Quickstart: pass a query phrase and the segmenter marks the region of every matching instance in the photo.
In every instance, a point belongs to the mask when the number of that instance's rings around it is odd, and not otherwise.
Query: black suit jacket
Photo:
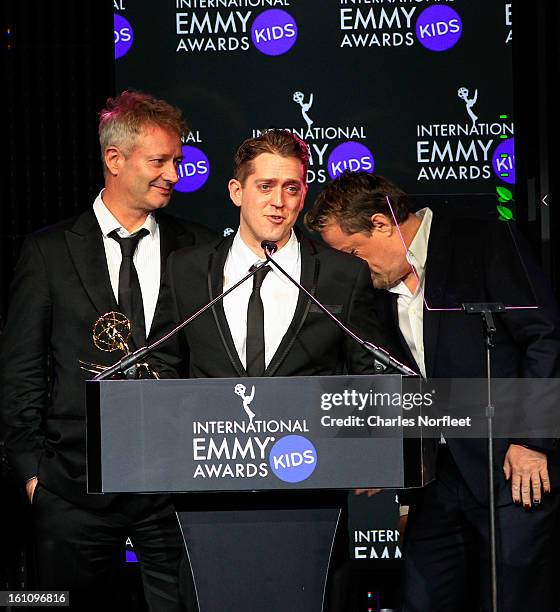
[[[300,292],[293,320],[263,376],[331,375],[349,373],[359,374],[374,373],[373,360],[361,347],[348,337],[321,311]],[[346,324],[364,338],[384,345],[384,336],[380,328],[376,312],[377,293],[372,286],[368,268],[365,262],[310,240],[303,236],[299,236],[301,251],[301,283]],[[176,251],[169,259],[164,290],[164,303],[161,311],[160,327],[162,331],[186,318],[223,291],[223,268],[234,237],[230,237],[215,244],[205,245],[197,249]],[[238,377],[247,375],[233,342],[222,304],[220,302],[183,330],[178,339],[165,345],[157,356],[173,368],[169,375],[183,374],[193,377]],[[184,370],[189,355],[188,372]]]
[[[24,243],[12,285],[12,295],[7,323],[0,344],[1,423],[9,460],[21,484],[37,474],[42,485],[74,503],[91,507],[101,507],[110,503],[112,496],[87,496],[86,489],[84,381],[92,376],[80,368],[79,360],[106,365],[114,362],[122,355],[99,351],[92,342],[92,327],[99,316],[118,308],[111,286],[101,232],[93,211],[89,210],[76,218],[32,235]],[[168,256],[175,249],[211,240],[216,236],[202,226],[181,221],[158,211],[157,216],[160,230],[162,273]]]
[[[494,317],[496,326],[495,347],[492,351],[492,376],[499,378],[524,377],[558,377],[560,373],[560,316],[556,302],[543,276],[520,237],[505,223],[472,222],[463,220],[453,220],[434,212],[429,239],[425,281],[425,305],[423,314],[425,363],[427,378],[486,378],[486,357],[480,315],[467,315],[461,311],[447,312],[436,309],[458,307],[465,302],[502,302],[511,306],[539,304],[539,310],[514,310]],[[486,444],[484,440],[450,438],[447,442],[458,467],[474,495],[483,503],[487,501]],[[511,487],[504,479],[502,468],[505,454],[510,443],[516,442],[554,453],[556,441],[547,439],[519,440],[495,439],[496,472],[495,479],[498,484],[498,501],[511,500]],[[385,291],[380,315],[387,328],[400,338],[401,359],[415,365],[414,360],[398,327],[397,295]],[[558,482],[558,466],[551,455],[550,467],[553,481]]]

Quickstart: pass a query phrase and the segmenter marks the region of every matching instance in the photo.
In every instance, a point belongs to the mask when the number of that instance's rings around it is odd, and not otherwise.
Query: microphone
[[[266,254],[270,255],[270,256],[274,254],[278,249],[277,243],[272,241],[263,240],[261,243],[261,247],[265,253]]]
[[[364,340],[348,328],[302,285],[298,282],[275,261],[272,256],[277,250],[277,244],[272,241],[263,240],[260,245],[264,252],[266,259],[266,263],[270,263],[274,266],[315,304],[346,334],[358,343],[368,352],[373,355],[375,361],[383,366],[383,371],[390,367],[405,376],[419,376],[416,372],[393,357],[384,349],[376,346],[372,343]]]
[[[216,297],[192,315],[162,337],[155,341],[151,344],[138,349],[134,352],[124,357],[95,376],[92,380],[97,381],[106,379],[117,373],[123,373],[135,365],[143,358],[148,355],[213,306],[244,282],[255,274],[260,269],[269,265],[269,261],[265,261],[251,268],[250,272],[236,283]],[[277,249],[275,243],[269,243],[272,245]]]

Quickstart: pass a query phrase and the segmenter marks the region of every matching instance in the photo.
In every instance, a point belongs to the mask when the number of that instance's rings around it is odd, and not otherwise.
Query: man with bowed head
[[[86,490],[85,381],[90,375],[79,364],[107,366],[116,360],[115,354],[101,351],[92,340],[92,328],[99,318],[115,310],[125,315],[132,326],[127,348],[134,350],[153,337],[151,324],[158,309],[161,275],[170,252],[212,239],[214,234],[201,226],[180,220],[163,213],[178,180],[177,169],[182,155],[181,136],[186,132],[180,110],[147,94],[126,91],[108,102],[100,114],[99,133],[105,185],[90,208],[75,218],[27,237],[15,273],[7,324],[1,340],[1,424],[9,461],[31,504],[39,589],[70,591],[70,605],[77,610],[99,610],[111,601],[112,584],[123,558],[126,538],[130,537],[141,566],[146,599],[150,610],[184,610],[179,591],[178,567],[185,557],[183,542],[174,508],[167,496],[115,495],[89,495]]]
[[[404,190],[379,175],[346,171],[325,188],[305,218],[307,228],[319,232],[328,245],[368,261],[374,287],[385,290],[378,314],[386,329],[400,337],[400,358],[429,378],[486,378],[486,363],[480,318],[457,312],[444,312],[439,307],[458,307],[464,302],[499,302],[507,295],[515,305],[538,303],[539,309],[514,310],[496,317],[495,347],[492,351],[492,375],[498,378],[558,377],[560,370],[560,316],[556,302],[522,242],[518,242],[521,252],[517,252],[506,224],[457,220],[426,208],[412,213]],[[490,611],[487,445],[485,440],[452,438],[438,442],[436,480],[412,497],[404,547],[403,612],[458,612],[475,609]],[[496,465],[501,472],[496,474],[498,588],[498,609],[509,612],[532,610],[554,611],[554,555],[552,534],[559,503],[558,494],[551,493],[551,486],[560,483],[555,441],[547,439],[500,439],[494,441]],[[535,294],[524,289],[528,272]]]

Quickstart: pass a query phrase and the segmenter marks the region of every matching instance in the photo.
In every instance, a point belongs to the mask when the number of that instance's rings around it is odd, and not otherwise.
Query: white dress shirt
[[[424,281],[429,237],[433,214],[429,208],[425,208],[415,213],[422,221],[413,240],[408,249],[407,258],[416,271],[419,283],[413,295],[403,281],[388,290],[398,295],[397,303],[399,328],[417,363],[423,377],[426,378],[423,331]]]
[[[407,259],[414,268],[419,281],[416,291],[412,293],[402,281],[397,285],[388,290],[398,295],[397,303],[399,328],[419,368],[423,378],[426,378],[426,372],[423,333],[423,319],[425,272],[428,249],[428,244],[433,214],[431,210],[427,207],[414,214],[422,220],[416,234],[407,251]],[[400,516],[408,514],[409,506],[400,506]],[[445,438],[441,434],[439,443],[446,443]]]
[[[153,214],[149,214],[142,226],[133,233],[144,227],[149,233],[140,239],[133,258],[137,273],[142,294],[145,320],[146,335],[148,335],[152,323],[159,294],[161,266],[160,237],[158,225]],[[118,302],[118,291],[119,273],[122,257],[119,243],[108,235],[115,229],[120,237],[128,237],[132,234],[123,228],[104,204],[102,198],[102,190],[95,200],[93,206],[94,213],[101,229],[111,284],[116,301]]]
[[[298,289],[276,269],[271,265],[271,270],[265,277],[260,291],[264,312],[265,366],[267,367],[278,348],[294,316],[299,294]],[[224,311],[239,358],[246,368],[247,309],[253,285],[252,277],[224,298]],[[234,239],[224,267],[224,291],[240,280],[249,270],[251,266],[261,261],[243,241],[238,231]],[[301,269],[300,244],[292,230],[289,242],[275,253],[274,258],[291,276],[300,281]]]

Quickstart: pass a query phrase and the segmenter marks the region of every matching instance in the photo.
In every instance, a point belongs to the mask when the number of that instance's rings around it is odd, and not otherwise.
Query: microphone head
[[[274,254],[278,249],[277,244],[276,242],[265,240],[264,239],[261,243],[261,247],[264,251],[270,255]]]

